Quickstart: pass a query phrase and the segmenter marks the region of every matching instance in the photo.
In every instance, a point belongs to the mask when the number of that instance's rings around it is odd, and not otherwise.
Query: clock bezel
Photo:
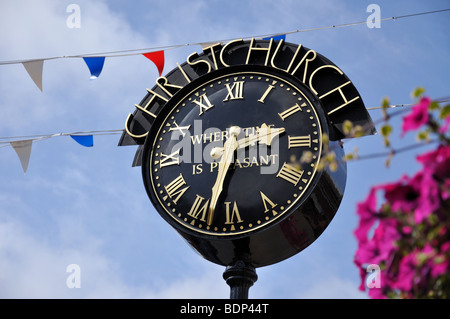
[[[146,190],[154,206],[160,215],[173,227],[180,232],[197,237],[209,239],[213,238],[220,240],[232,240],[247,237],[253,234],[264,231],[278,224],[290,216],[293,212],[298,210],[304,203],[315,187],[322,173],[316,166],[312,175],[297,199],[281,212],[278,216],[263,224],[250,229],[246,229],[239,232],[227,233],[215,233],[192,227],[179,221],[161,202],[161,198],[157,195],[152,178],[152,166],[155,144],[163,125],[171,115],[174,110],[189,96],[209,83],[224,77],[233,76],[237,74],[260,74],[277,78],[287,83],[292,86],[307,99],[315,113],[315,115],[318,120],[320,127],[318,128],[319,134],[328,134],[329,121],[325,115],[320,100],[300,80],[284,71],[268,67],[257,65],[239,65],[213,71],[192,81],[181,89],[168,101],[155,120],[144,143],[142,172]],[[317,160],[318,162],[322,155],[323,142],[320,135],[320,154]]]

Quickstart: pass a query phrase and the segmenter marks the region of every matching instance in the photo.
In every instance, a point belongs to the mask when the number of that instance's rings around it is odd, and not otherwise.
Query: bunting
[[[84,60],[88,67],[90,71],[91,75],[90,79],[92,80],[98,78],[103,68],[105,57],[83,57]]]
[[[164,68],[164,51],[157,51],[153,52],[143,53],[144,56],[153,62],[156,66],[158,70],[159,74],[159,76],[161,76]]]
[[[79,144],[85,147],[93,147],[93,135],[70,135],[70,137],[76,141]]]
[[[44,60],[33,60],[35,61],[30,61],[24,62],[22,63],[29,75],[36,85],[41,91],[42,92],[43,91],[42,84],[42,80],[43,66]]]
[[[91,74],[91,79],[96,79],[101,73],[104,63],[106,57],[116,57],[136,55],[143,55],[155,63],[161,77],[164,66],[164,51],[192,45],[201,45],[203,49],[215,44],[227,42],[234,39],[220,39],[222,40],[194,43],[189,43],[149,48],[136,49],[104,52],[92,54],[88,54],[68,55],[27,60],[14,60],[0,61],[0,65],[15,64],[23,64],[28,73],[38,88],[42,91],[42,82],[43,62],[46,60],[66,58],[83,58],[89,69]],[[276,34],[256,35],[241,38],[246,39],[256,38],[266,40],[272,39],[276,41],[285,40],[287,34],[292,34],[339,28],[348,27],[366,24],[367,20],[365,19],[360,21],[316,27],[307,29],[299,29]],[[405,18],[410,18],[424,15],[441,13],[450,11],[450,7],[445,9],[436,10],[389,17],[381,19],[375,19],[375,22],[388,21],[396,21]]]
[[[262,40],[268,40],[273,39],[274,41],[278,41],[282,40],[285,41],[286,39],[286,34],[282,34],[278,35],[269,37],[262,38]]]
[[[112,135],[121,134],[125,131],[122,129],[118,129],[114,130],[102,130],[65,133],[58,133],[43,135],[16,136],[10,137],[0,137],[0,148],[10,146],[14,149],[20,160],[24,174],[27,170],[31,152],[32,144],[36,142],[45,140],[51,138],[62,136],[69,136],[79,144],[85,147],[94,147],[93,136],[96,135]]]
[[[9,142],[17,154],[20,160],[24,173],[26,173],[28,167],[32,144],[32,140],[21,140],[17,141]]]

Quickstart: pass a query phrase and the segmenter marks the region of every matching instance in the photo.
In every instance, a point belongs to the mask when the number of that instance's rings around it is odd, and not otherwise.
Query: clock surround
[[[224,45],[218,43],[204,49],[202,54],[192,53],[187,61],[156,81],[155,85],[126,120],[126,128],[119,145],[139,145],[133,165],[142,165],[144,183],[150,199],[161,216],[184,237],[190,245],[205,258],[218,264],[228,266],[239,260],[255,267],[270,265],[290,257],[309,246],[326,228],[337,211],[344,192],[346,177],[346,165],[342,158],[344,153],[338,139],[345,137],[342,126],[346,119],[363,126],[368,134],[374,134],[373,124],[355,87],[340,69],[323,56],[310,49],[281,41],[259,40],[244,41],[239,38]],[[207,162],[203,155],[202,162],[186,157],[187,148],[173,148],[179,141],[168,138],[170,133],[188,134],[192,141],[206,139],[201,151],[212,157]],[[272,174],[261,174],[262,164],[269,164],[269,156],[254,162],[253,157],[245,155],[253,141],[253,147],[263,145],[259,140],[267,140],[278,142],[279,153],[272,153],[275,143],[266,147],[272,163],[277,160],[279,165]],[[323,149],[334,150],[337,162],[337,170],[317,169]],[[302,96],[303,101],[280,103],[270,108],[270,97],[283,90],[281,83],[290,98]],[[200,136],[193,131],[195,120],[202,122],[203,129],[215,128],[214,134]],[[310,114],[305,116],[317,128],[305,133],[299,125],[308,109]],[[307,171],[299,161],[305,151],[314,156]],[[238,152],[242,148],[245,156],[239,161]],[[328,137],[322,146],[322,133]],[[221,88],[216,93],[213,99],[213,88]],[[295,191],[286,191],[291,185]],[[277,190],[269,194],[269,189]]]

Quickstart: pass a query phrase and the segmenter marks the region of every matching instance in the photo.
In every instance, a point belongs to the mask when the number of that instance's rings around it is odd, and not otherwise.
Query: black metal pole
[[[223,274],[223,277],[228,285],[230,286],[230,299],[248,299],[249,288],[256,282],[258,277],[256,273],[255,268],[251,265],[246,264],[243,260],[238,260],[231,265],[227,266]]]

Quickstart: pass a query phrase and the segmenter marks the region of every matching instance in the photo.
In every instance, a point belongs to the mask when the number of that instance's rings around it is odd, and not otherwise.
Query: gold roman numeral
[[[201,217],[200,220],[204,222],[206,221],[205,219],[209,204],[210,199],[208,199],[202,206],[202,202],[206,199],[198,195],[196,195],[196,198],[188,214],[186,214],[197,220],[201,213]]]
[[[281,113],[278,113],[278,114],[281,118],[283,121],[288,117],[294,114],[299,111],[302,111],[301,106],[304,107],[306,106],[306,103],[304,103],[300,106],[297,102],[295,105]]]
[[[224,202],[224,203],[226,207],[226,219],[225,224],[230,225],[231,225],[230,230],[235,230],[234,224],[234,220],[236,217],[237,223],[242,223],[243,221],[240,216],[237,205],[236,200],[233,205],[231,212],[230,209],[231,202]]]
[[[236,83],[235,81],[231,87],[229,83],[226,83],[225,85],[227,89],[228,93],[226,97],[223,101],[223,102],[231,100],[242,99],[243,99],[243,89],[245,81],[237,81]]]
[[[277,81],[273,81],[272,85],[271,86],[270,84],[264,93],[258,101],[258,102],[263,103],[264,103],[265,100],[271,91],[271,90],[275,88],[275,86],[273,85],[275,85]]]
[[[308,136],[288,136],[288,147],[289,149],[293,147],[311,147],[311,135],[306,135]]]
[[[182,188],[186,183],[181,173],[179,173],[181,174],[166,186],[164,186],[165,189],[168,195],[172,200],[176,205],[177,203],[180,198],[186,191],[190,186],[185,186],[187,187]],[[162,199],[167,200],[167,196]]]
[[[200,112],[199,115],[201,115],[208,110],[214,106],[210,101],[206,94],[203,94],[199,96],[199,101],[196,100],[198,99],[193,100],[192,104],[193,103],[195,103],[200,108]]]
[[[170,126],[169,131],[175,131],[175,130],[179,131],[182,135],[184,138],[186,134],[184,131],[184,130],[188,131],[191,125],[185,126],[179,126],[176,122],[175,120],[173,123],[175,126],[176,127],[171,127]]]
[[[285,162],[280,170],[276,176],[281,178],[291,183],[295,186],[296,186],[302,176],[304,171],[299,169],[292,165]]]
[[[160,168],[167,166],[174,165],[179,165],[180,161],[179,155],[181,148],[176,151],[169,155],[168,155],[161,153],[161,158],[159,162],[160,166]]]
[[[264,208],[265,208],[264,213],[266,213],[270,210],[273,210],[272,211],[273,216],[277,215],[277,212],[272,209],[278,205],[276,204],[269,199],[261,190],[260,192],[261,198],[263,202]],[[270,206],[270,209],[268,208],[267,204],[271,205]]]

